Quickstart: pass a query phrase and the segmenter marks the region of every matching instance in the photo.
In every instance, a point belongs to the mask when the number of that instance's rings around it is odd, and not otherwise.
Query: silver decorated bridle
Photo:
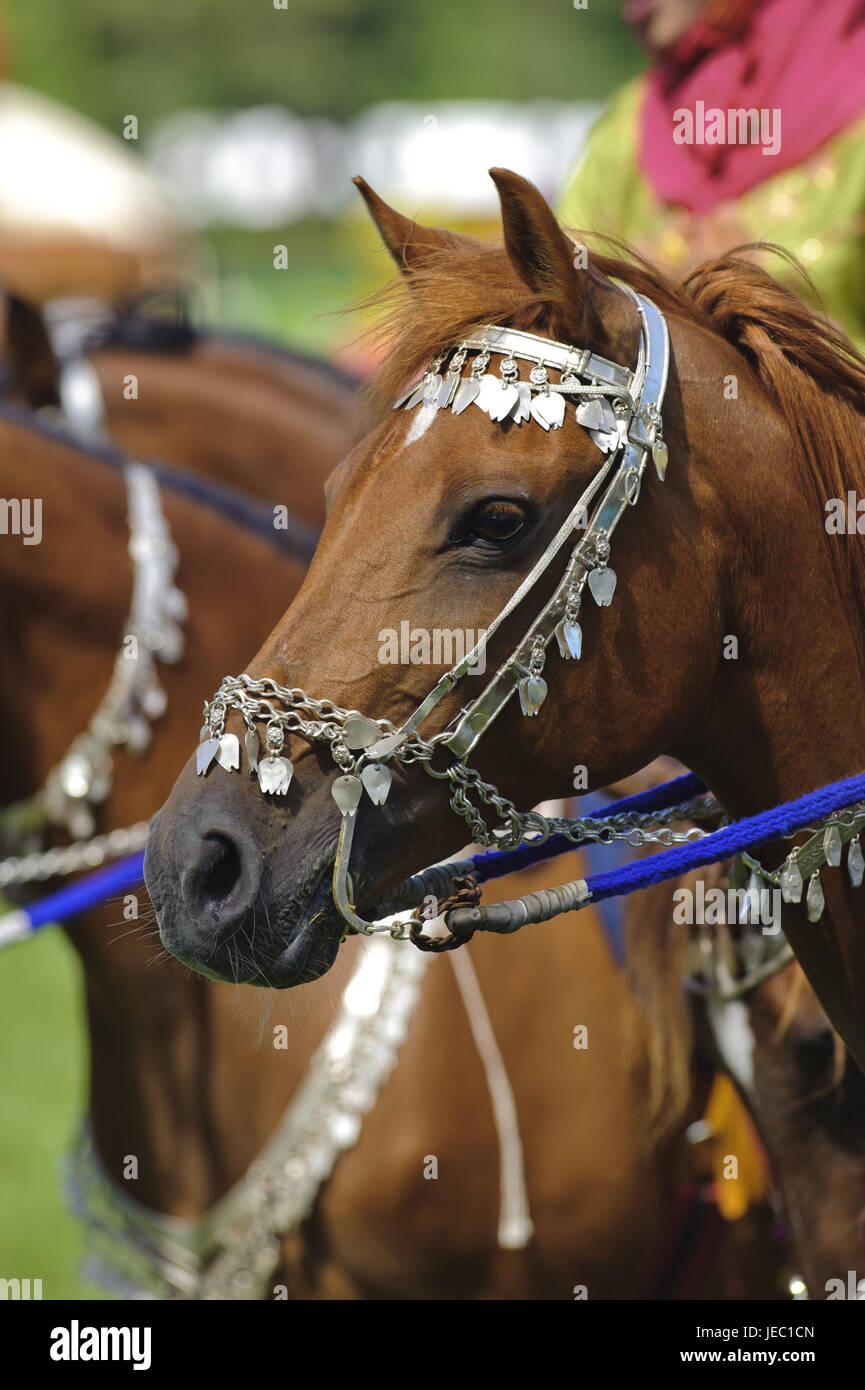
[[[528,839],[583,830],[586,823],[522,813],[465,761],[515,693],[525,716],[536,716],[548,692],[542,672],[554,636],[562,659],[581,656],[580,605],[586,584],[599,607],[610,606],[617,578],[609,564],[610,539],[626,509],[636,504],[650,452],[661,481],[668,465],[661,416],[669,365],[669,336],[664,317],[652,302],[622,283],[640,313],[640,346],[633,371],[586,350],[507,327],[486,326],[440,355],[395,404],[395,408],[451,409],[457,415],[473,404],[495,420],[534,421],[547,431],[562,426],[570,399],[577,418],[605,454],[604,461],[530,572],[469,652],[440,679],[401,727],[307,695],[302,689],[280,686],[269,678],[227,677],[206,706],[196,769],[203,776],[216,763],[231,772],[240,768],[240,739],[224,729],[228,712],[238,710],[245,724],[244,752],[264,794],[283,795],[288,789],[294,767],[281,753],[288,733],[328,745],[340,772],[331,790],[342,817],[333,875],[333,899],[349,930],[364,934],[385,930],[400,938],[406,935],[405,922],[367,922],[356,913],[348,871],[357,810],[365,791],[374,805],[384,803],[392,780],[388,762],[419,763],[431,776],[451,782],[450,806],[467,821],[474,842],[510,850]],[[554,593],[481,693],[444,730],[425,740],[418,731],[422,724],[478,660],[492,636],[523,601],[576,531],[582,531]],[[496,811],[504,825],[490,831],[471,793]],[[454,757],[444,771],[434,770],[431,759],[440,748]],[[499,376],[487,371],[493,352],[502,356]],[[520,379],[519,361],[533,363],[526,380]],[[257,726],[265,725],[263,753]],[[557,382],[550,380],[549,367],[560,374]],[[467,375],[463,372],[471,352],[474,356]]]

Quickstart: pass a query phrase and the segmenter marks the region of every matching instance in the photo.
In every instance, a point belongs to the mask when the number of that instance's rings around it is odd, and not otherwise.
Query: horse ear
[[[353,181],[364,200],[374,223],[387,249],[401,271],[406,274],[423,267],[430,255],[448,250],[457,252],[462,244],[468,245],[468,239],[441,228],[426,227],[401,214],[382,200],[370,187],[362,177],[356,176]]]
[[[12,294],[7,294],[5,333],[7,355],[12,372],[14,387],[23,397],[27,405],[33,409],[59,405],[59,366],[50,342],[42,315],[36,306]]]
[[[575,246],[563,232],[545,199],[532,183],[509,170],[494,167],[489,171],[500,197],[505,247],[510,261],[525,284],[541,298],[560,308],[569,327],[576,330],[582,329],[586,315],[586,276],[577,267]]]

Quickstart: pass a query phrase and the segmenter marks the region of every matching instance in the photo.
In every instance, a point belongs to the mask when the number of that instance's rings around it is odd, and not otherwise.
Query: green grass
[[[85,1043],[79,969],[71,946],[58,928],[45,928],[29,941],[5,950],[0,957],[0,1012],[4,1040],[0,1092],[0,1278],[42,1278],[44,1299],[97,1297],[97,1292],[77,1278],[76,1267],[81,1245],[79,1228],[60,1198],[58,1160],[66,1148],[86,1104]]]

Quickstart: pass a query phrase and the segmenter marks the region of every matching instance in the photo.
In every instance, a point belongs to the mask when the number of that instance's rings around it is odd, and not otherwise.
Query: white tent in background
[[[127,144],[65,106],[42,95],[6,82],[0,84],[0,233],[79,236],[128,252],[148,252],[184,235],[180,216],[131,141]]]
[[[486,215],[498,206],[487,172],[496,163],[517,169],[553,196],[580,150],[599,108],[594,104],[542,102],[524,104],[462,101],[427,105],[405,102],[374,105],[343,128],[323,118],[302,118],[273,105],[234,113],[185,111],[164,121],[147,149],[154,168],[186,213],[201,226],[222,223],[252,227],[274,226],[308,216],[337,216],[353,199],[351,176],[361,172],[382,195],[420,213],[422,205],[463,216]]]

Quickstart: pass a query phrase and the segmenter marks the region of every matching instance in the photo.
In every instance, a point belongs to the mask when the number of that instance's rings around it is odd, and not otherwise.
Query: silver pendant
[[[857,834],[848,844],[847,869],[851,884],[855,889],[861,886],[865,872],[865,859]]]
[[[393,734],[377,740],[374,744],[368,745],[367,751],[378,759],[394,752],[404,741],[404,737],[400,734]]]
[[[801,902],[803,887],[803,880],[801,872],[795,859],[784,868],[781,874],[780,883],[783,900],[789,903],[797,903]]]
[[[392,781],[392,774],[387,767],[379,763],[374,763],[365,765],[360,773],[361,781],[374,805],[382,805],[386,801]]]
[[[343,726],[343,740],[347,748],[353,751],[362,750],[379,741],[382,736],[381,730],[375,722],[362,715],[353,714],[347,717]]]
[[[537,714],[547,695],[547,683],[541,676],[533,675],[519,681],[518,690],[522,713],[526,716],[532,716]]]
[[[589,588],[598,606],[605,607],[610,605],[615,591],[617,579],[616,573],[607,566],[591,570],[588,577]]]
[[[362,795],[362,783],[358,777],[350,774],[338,777],[335,781],[332,788],[332,795],[343,816],[349,816],[354,815]]]
[[[595,397],[580,402],[576,408],[576,417],[578,422],[588,430],[608,430],[615,422],[615,416],[609,422],[603,409],[602,398]]]
[[[581,629],[579,623],[564,618],[556,627],[555,632],[561,656],[566,659],[580,659],[581,653]]]
[[[515,406],[519,404],[519,393],[515,385],[501,383],[499,390],[492,398],[487,408],[491,419],[496,421],[500,421],[510,414]]]
[[[665,478],[668,461],[668,451],[666,443],[662,440],[656,440],[652,449],[652,455],[658,477],[662,482]]]
[[[531,390],[528,382],[516,382],[515,387],[518,394],[518,399],[511,412],[511,418],[518,424],[531,418]]]
[[[479,379],[478,384],[479,388],[475,404],[490,415],[502,390],[502,383],[500,378],[490,373],[485,373]]]
[[[824,830],[823,843],[823,850],[827,863],[832,867],[839,867],[841,862],[842,844],[840,832],[837,824],[831,824]]]
[[[458,372],[448,372],[443,379],[441,387],[437,395],[435,403],[439,410],[447,408],[451,403],[460,380],[460,376]]]
[[[249,766],[251,772],[255,771],[257,767],[259,759],[259,742],[258,737],[254,729],[247,729],[244,738],[244,746]]]
[[[219,739],[215,738],[211,738],[199,745],[196,752],[196,757],[197,775],[203,775],[206,773],[218,751],[219,747]]]
[[[281,795],[286,793],[289,787],[293,772],[293,764],[287,759],[273,754],[269,754],[259,761],[256,769],[261,790],[267,794]]]
[[[129,716],[127,723],[126,743],[129,751],[139,756],[146,751],[151,741],[152,736],[150,727],[146,720],[135,714]]]
[[[594,442],[604,453],[608,453],[612,452],[619,447],[619,437],[617,431],[611,431],[607,432],[598,430],[590,430],[589,433]]]
[[[159,719],[164,713],[167,707],[167,698],[163,689],[157,682],[145,688],[141,696],[141,708],[150,720]]]
[[[814,873],[810,879],[806,899],[808,920],[813,923],[819,921],[825,906],[825,900],[820,880],[819,873]]]
[[[397,409],[406,404],[410,396],[414,394],[423,383],[415,381],[410,384],[396,400],[393,408]]]
[[[219,744],[215,760],[227,771],[239,770],[240,761],[240,746],[238,737],[233,734],[225,734],[219,740]]]
[[[565,403],[563,395],[549,392],[537,395],[533,398],[530,409],[531,416],[547,430],[559,428],[563,423],[565,412]]]
[[[409,395],[405,402],[405,406],[406,410],[411,410],[423,400],[425,391],[425,383],[422,378],[421,382],[417,383]]]
[[[442,379],[440,373],[433,373],[427,380],[423,390],[422,399],[424,404],[432,404],[435,402],[442,385]]]
[[[455,395],[452,407],[452,413],[456,415],[460,414],[477,399],[480,389],[480,383],[477,377],[471,377],[461,380]]]

